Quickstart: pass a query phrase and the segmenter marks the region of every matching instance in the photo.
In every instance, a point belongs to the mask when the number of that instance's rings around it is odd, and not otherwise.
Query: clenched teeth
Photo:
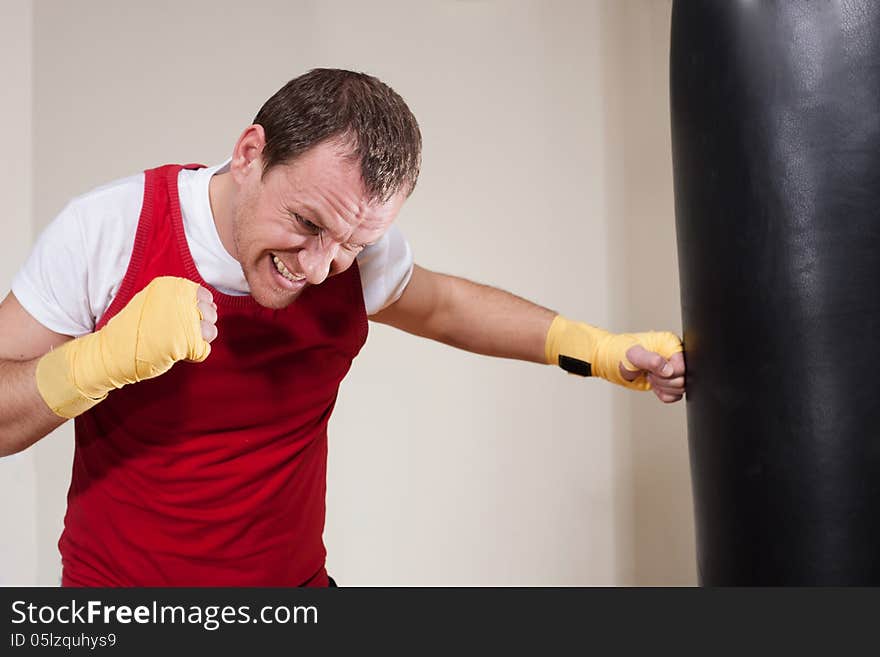
[[[295,282],[299,282],[307,278],[303,275],[294,274],[289,271],[284,264],[277,256],[273,255],[273,261],[277,269],[282,276],[291,281]]]

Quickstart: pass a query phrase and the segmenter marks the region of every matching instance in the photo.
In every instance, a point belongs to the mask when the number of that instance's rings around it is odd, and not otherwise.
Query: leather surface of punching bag
[[[880,585],[880,392],[873,374],[880,360],[880,2],[873,0],[676,0],[673,6],[670,80],[676,220],[688,381],[687,413],[700,583],[704,585]]]

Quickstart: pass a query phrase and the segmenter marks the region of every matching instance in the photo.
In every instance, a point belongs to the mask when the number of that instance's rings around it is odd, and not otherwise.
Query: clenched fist
[[[38,363],[36,375],[39,391],[49,407],[59,416],[73,418],[104,399],[110,391],[128,384],[158,376],[167,371],[178,361],[202,362],[210,354],[210,342],[216,338],[217,310],[209,291],[190,280],[174,277],[158,277],[132,298],[129,303],[100,330],[67,343],[43,357]]]

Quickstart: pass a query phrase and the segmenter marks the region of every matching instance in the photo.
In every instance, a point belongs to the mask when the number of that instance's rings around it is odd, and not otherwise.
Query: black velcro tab
[[[568,356],[560,355],[558,358],[559,366],[564,370],[570,373],[585,377],[592,377],[591,364],[588,362]]]

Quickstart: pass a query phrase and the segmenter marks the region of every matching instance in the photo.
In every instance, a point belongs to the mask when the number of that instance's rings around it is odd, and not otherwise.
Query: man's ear
[[[265,145],[265,133],[263,127],[258,124],[252,124],[245,129],[238,139],[233,150],[230,166],[230,171],[235,182],[240,185],[253,175],[262,176],[262,152]]]

